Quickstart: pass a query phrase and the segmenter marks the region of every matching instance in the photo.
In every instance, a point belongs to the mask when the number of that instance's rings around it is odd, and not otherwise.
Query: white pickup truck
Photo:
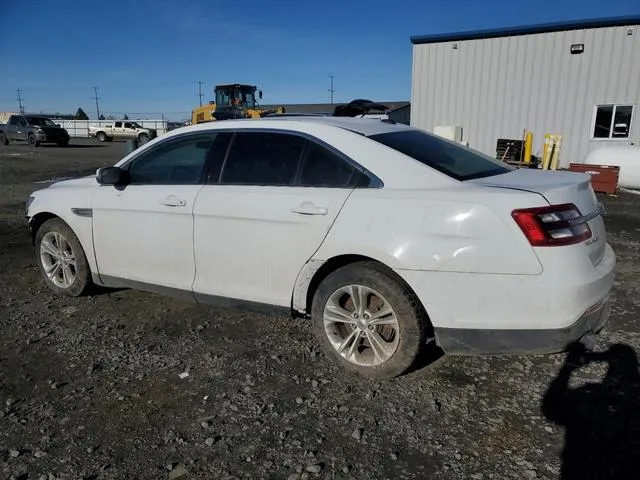
[[[95,137],[101,142],[111,141],[114,139],[136,139],[141,145],[157,136],[157,130],[145,128],[133,121],[115,121],[111,124],[95,126],[89,126],[89,137]]]

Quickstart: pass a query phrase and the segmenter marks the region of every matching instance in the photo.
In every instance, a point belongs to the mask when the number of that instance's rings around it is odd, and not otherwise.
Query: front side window
[[[278,186],[291,185],[294,180],[306,140],[299,136],[281,133],[257,132],[237,132],[233,138],[220,179],[220,183],[235,185],[255,185]]]
[[[130,177],[129,183],[141,185],[172,185],[176,184],[187,185],[200,183],[203,179],[203,174],[209,151],[214,144],[216,133],[208,133],[173,139],[156,147],[136,158],[129,164],[127,169]]]
[[[462,181],[502,174],[514,170],[503,163],[481,153],[419,130],[404,130],[400,131],[374,135],[367,137],[408,156],[457,180]]]
[[[124,127],[128,129],[132,129],[133,127],[132,123],[128,122],[125,122]]]
[[[594,126],[592,133],[593,138],[629,138],[633,109],[633,105],[600,105],[596,107]]]

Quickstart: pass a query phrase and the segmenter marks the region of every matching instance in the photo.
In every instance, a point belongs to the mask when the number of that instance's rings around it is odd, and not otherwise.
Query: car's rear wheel
[[[324,352],[349,370],[371,378],[391,378],[406,372],[413,364],[425,344],[426,334],[429,323],[426,313],[410,288],[395,275],[383,266],[374,262],[359,262],[339,269],[327,276],[321,283],[315,293],[312,305],[312,317],[314,332]]]
[[[0,144],[5,145],[9,145],[9,141],[5,134],[4,133],[0,133]]]
[[[60,219],[55,218],[46,221],[37,231],[35,241],[35,252],[42,275],[48,287],[57,293],[75,297],[83,295],[91,284],[90,271],[86,257],[79,241],[69,226]]]
[[[105,142],[107,138],[106,134],[103,132],[98,132],[96,136],[99,142]]]

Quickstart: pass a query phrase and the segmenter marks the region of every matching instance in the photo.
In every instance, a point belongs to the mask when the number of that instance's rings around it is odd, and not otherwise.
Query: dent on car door
[[[172,138],[141,154],[125,167],[131,179],[124,187],[100,186],[94,197],[93,208],[94,241],[96,260],[101,278],[108,283],[123,284],[122,280],[150,285],[158,285],[182,291],[190,295],[195,269],[193,257],[193,207],[195,199],[204,182],[207,165],[207,154],[215,140],[215,135],[210,133],[199,133]]]
[[[247,131],[235,133],[223,166],[212,167],[213,181],[204,187],[198,196],[194,210],[194,243],[196,263],[195,294],[204,302],[211,296],[226,297],[286,307],[290,305],[291,295],[298,273],[321,244],[344,203],[355,186],[361,182],[363,174],[337,154],[315,142],[294,134]]]

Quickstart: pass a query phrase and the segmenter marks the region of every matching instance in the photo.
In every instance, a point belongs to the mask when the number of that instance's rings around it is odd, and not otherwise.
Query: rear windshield
[[[406,130],[397,132],[378,134],[368,137],[404,154],[457,180],[462,181],[502,174],[514,170],[510,166],[481,153],[421,131],[413,130]]]

